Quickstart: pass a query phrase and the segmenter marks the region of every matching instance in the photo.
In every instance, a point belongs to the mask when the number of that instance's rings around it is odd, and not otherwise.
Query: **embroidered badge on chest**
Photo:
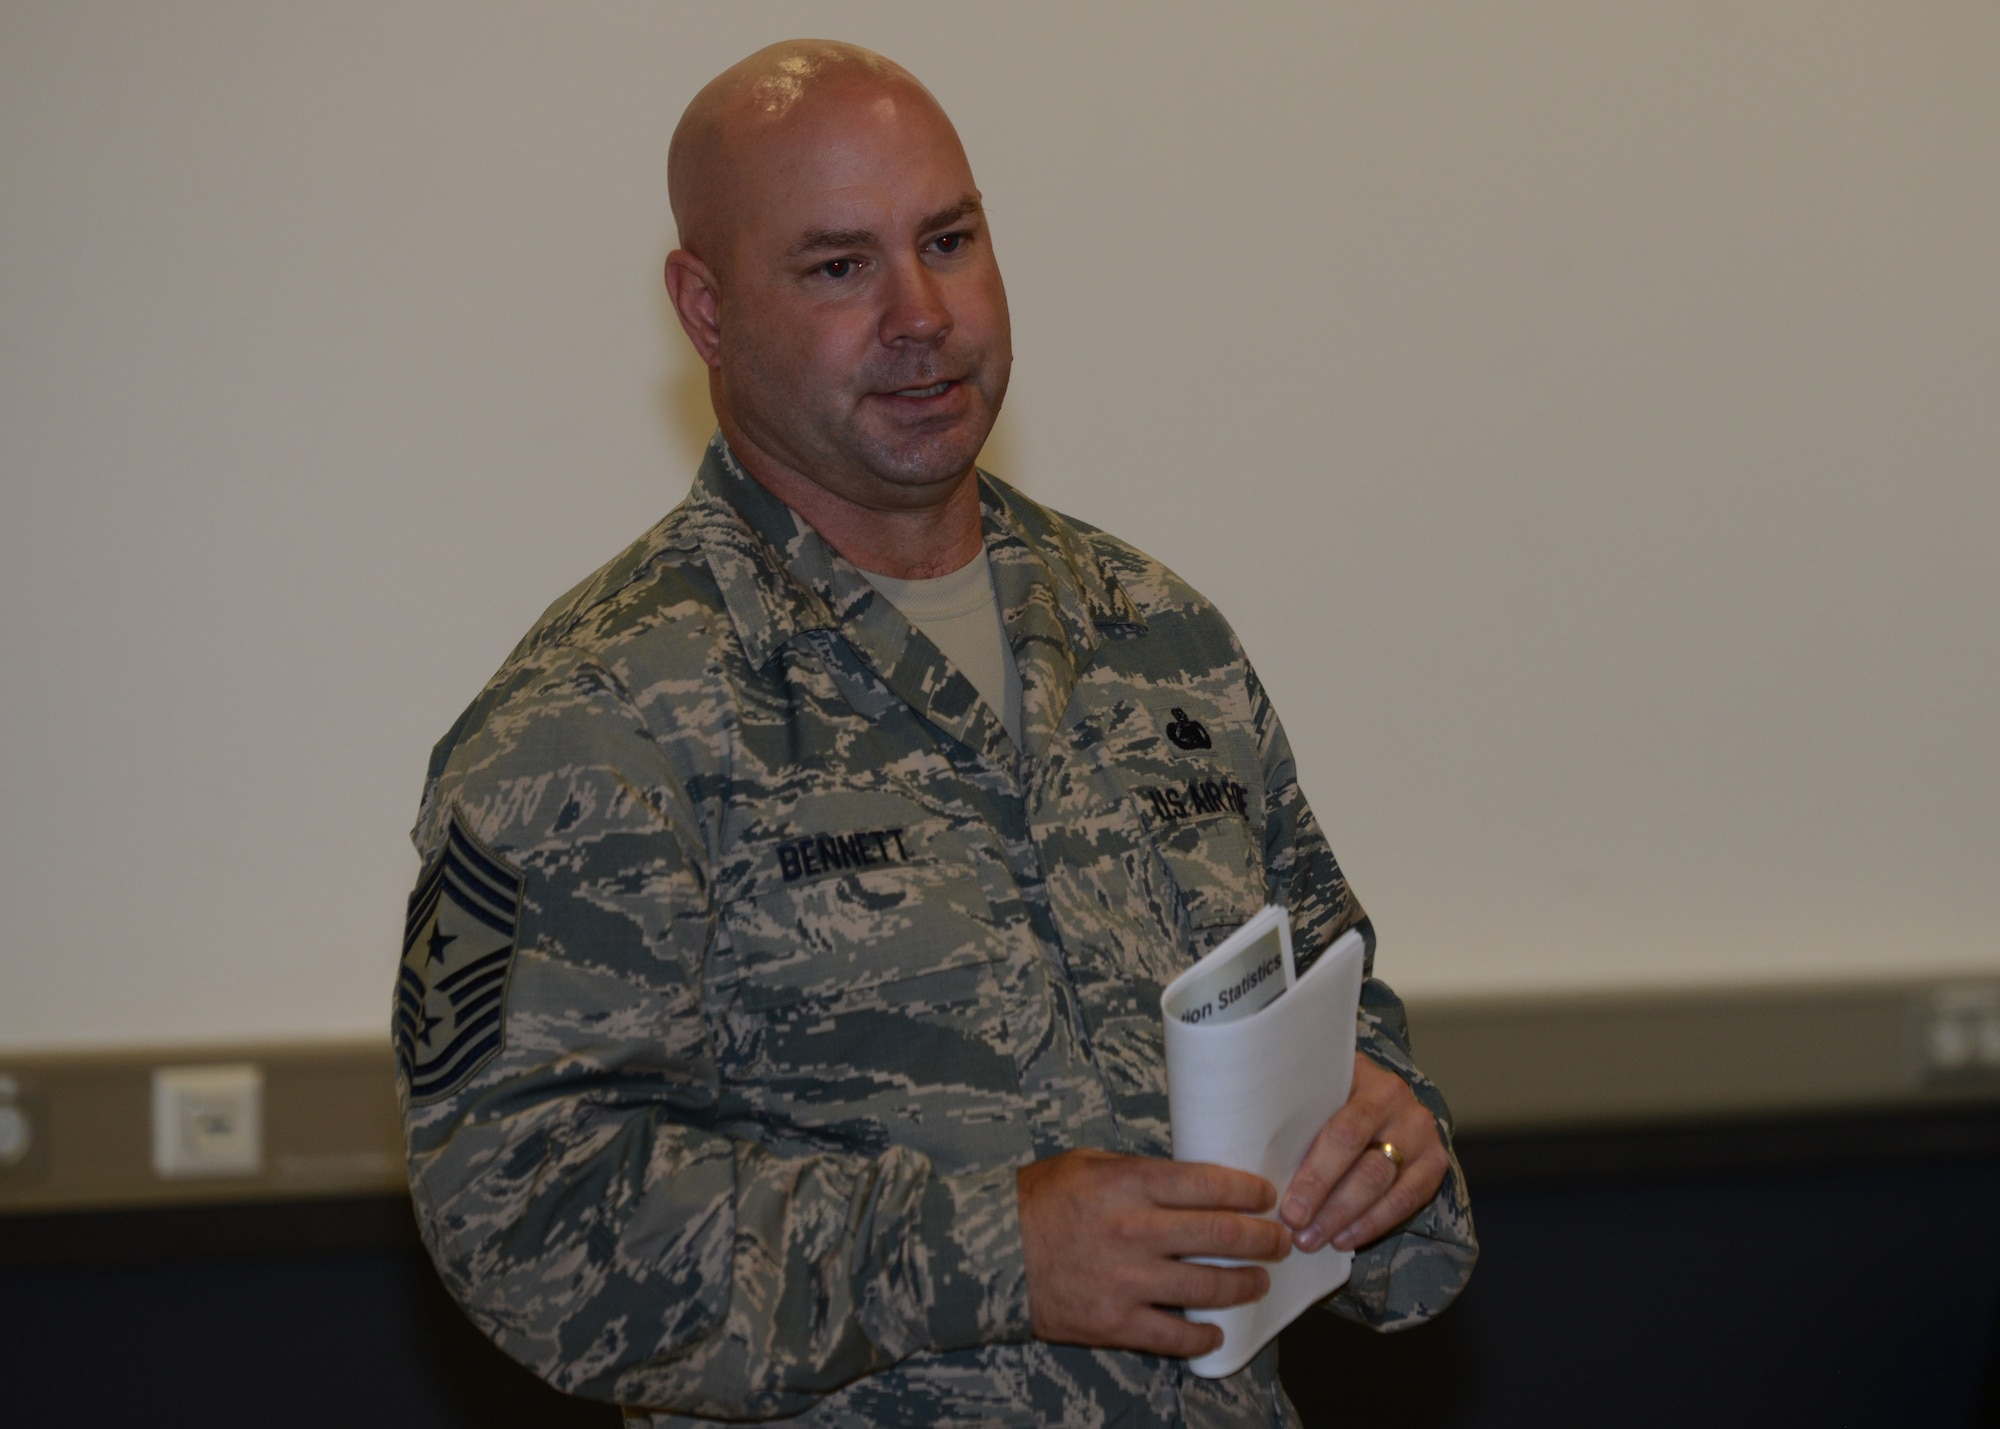
[[[1206,727],[1198,721],[1190,718],[1184,709],[1175,706],[1172,710],[1173,719],[1166,725],[1166,735],[1169,741],[1180,749],[1190,751],[1211,749],[1212,742]]]
[[[1156,819],[1163,823],[1173,823],[1220,814],[1233,814],[1240,818],[1248,818],[1248,804],[1244,786],[1232,779],[1195,779],[1188,780],[1184,786],[1166,787],[1142,787],[1137,791],[1146,797]]]
[[[504,998],[515,951],[524,875],[474,838],[453,813],[441,853],[425,870],[410,898],[396,1000],[394,1038],[399,1066],[414,1101],[432,1100],[459,1090],[502,1049]]]

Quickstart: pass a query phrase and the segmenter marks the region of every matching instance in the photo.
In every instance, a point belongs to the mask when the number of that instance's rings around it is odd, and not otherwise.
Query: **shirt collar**
[[[875,592],[864,575],[826,544],[806,520],[749,476],[718,431],[710,440],[689,498],[701,515],[696,527],[738,634],[752,663],[760,666],[793,637],[810,630],[839,630],[845,617]],[[1145,630],[1145,619],[1108,570],[1084,544],[1076,527],[986,473],[980,472],[984,535],[1004,611],[1015,604],[1008,587],[1048,584],[1066,630],[1081,655],[1095,650],[1102,625]]]
[[[689,499],[696,509],[696,530],[747,658],[759,669],[789,642],[815,631],[835,632],[913,705],[975,747],[992,745],[999,721],[990,730],[968,682],[943,678],[942,658],[851,563],[834,551],[808,522],[746,473],[719,432],[711,440]],[[1023,728],[1030,749],[1045,748],[1081,674],[1102,642],[1104,626],[1144,632],[1144,618],[1074,525],[983,472],[980,476],[983,534],[1002,614],[1023,683]]]

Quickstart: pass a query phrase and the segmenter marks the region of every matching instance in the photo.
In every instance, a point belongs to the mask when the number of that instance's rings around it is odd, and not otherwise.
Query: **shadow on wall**
[[[696,355],[680,324],[662,283],[657,299],[662,345],[663,368],[656,390],[658,410],[671,449],[682,458],[679,469],[692,474],[698,465],[707,442],[716,425],[708,388],[708,370]]]

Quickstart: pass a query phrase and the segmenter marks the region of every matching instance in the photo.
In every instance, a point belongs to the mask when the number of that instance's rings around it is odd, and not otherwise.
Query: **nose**
[[[913,257],[897,268],[881,320],[881,341],[886,345],[920,344],[936,345],[950,332],[954,318],[945,297],[939,276],[918,258]]]

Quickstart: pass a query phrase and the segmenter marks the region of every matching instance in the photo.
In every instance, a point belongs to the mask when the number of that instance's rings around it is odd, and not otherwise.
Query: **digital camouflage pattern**
[[[1295,1424],[1268,1350],[1237,1376],[1205,1382],[1176,1361],[1033,1342],[1015,1202],[1014,1168],[1075,1147],[1169,1155],[1159,995],[1165,982],[1268,900],[1290,907],[1299,948],[1318,949],[1363,917],[1305,803],[1278,720],[1226,623],[1194,591],[1134,549],[983,479],[984,536],[1023,687],[1023,751],[959,672],[808,525],[743,473],[718,436],[688,499],[635,545],[549,610],[437,748],[415,835],[429,874],[470,847],[520,884],[500,1047],[463,1076],[418,1036],[454,961],[430,958],[416,910],[406,966],[431,989],[402,1023],[403,1066],[434,1068],[424,1085],[400,1078],[418,1219],[443,1278],[500,1346],[563,1389],[624,1403],[629,1418],[658,1425],[785,1417],[802,1426]],[[1435,1314],[1464,1284],[1477,1251],[1456,1162],[1439,1196],[1405,1228],[1362,1253],[1332,1309],[1387,1329]],[[1373,979],[1364,987],[1361,1046],[1405,1077],[1449,1131],[1444,1101],[1411,1064],[1400,1003]]]

